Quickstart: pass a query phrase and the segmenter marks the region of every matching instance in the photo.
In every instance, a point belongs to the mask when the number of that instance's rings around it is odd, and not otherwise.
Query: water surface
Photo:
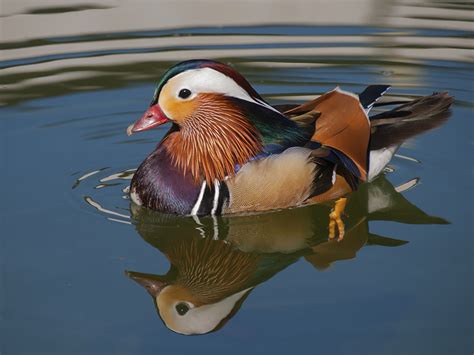
[[[158,7],[106,1],[100,4],[71,2],[71,6],[52,6],[45,2],[28,2],[23,7],[7,1],[0,20],[5,29],[0,45],[0,120],[2,208],[0,307],[1,316],[0,351],[4,354],[181,354],[185,352],[239,354],[243,353],[400,354],[465,354],[473,351],[472,184],[473,81],[472,72],[472,5],[465,3],[424,2],[402,3],[366,1],[362,7],[346,2],[325,5],[311,17],[302,5],[289,10],[284,2],[275,3],[271,17],[256,11],[255,19],[228,16],[224,8],[197,10],[203,19],[173,15],[174,4]],[[162,216],[132,209],[126,191],[132,172],[164,135],[167,126],[128,138],[124,129],[145,111],[162,72],[179,60],[207,57],[234,65],[270,103],[302,102],[337,86],[358,93],[368,84],[392,84],[389,98],[415,98],[436,91],[449,91],[456,99],[450,120],[442,127],[405,143],[383,177],[352,195],[346,221],[348,232],[343,244],[327,243],[327,206],[317,206],[243,217],[194,220],[190,218]],[[224,250],[229,243],[239,246],[239,252],[253,255],[266,266],[249,272],[246,286],[251,289],[232,317],[216,331],[204,336],[187,337],[171,332],[160,320],[148,293],[124,275],[125,269],[162,276],[169,270],[170,248],[176,246],[201,248],[204,236]],[[143,22],[138,24],[124,15],[142,10]],[[168,20],[153,22],[152,12]]]

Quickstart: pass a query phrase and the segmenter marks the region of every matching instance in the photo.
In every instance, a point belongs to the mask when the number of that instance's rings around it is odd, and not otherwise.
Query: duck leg
[[[334,207],[329,215],[329,239],[334,239],[336,236],[336,225],[338,230],[338,236],[337,241],[341,241],[344,237],[345,230],[344,225],[342,218],[346,204],[348,198],[339,198],[335,203]]]

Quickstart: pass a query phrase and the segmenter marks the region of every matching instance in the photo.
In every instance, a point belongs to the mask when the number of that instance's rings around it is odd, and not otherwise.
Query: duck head
[[[184,238],[166,247],[166,254],[172,265],[169,271],[165,276],[128,271],[126,275],[145,288],[152,297],[159,315],[167,327],[173,331],[184,335],[204,334],[217,330],[236,314],[245,299],[256,284],[253,279],[259,259],[258,255],[242,253],[226,243],[205,238]]]
[[[203,178],[210,184],[216,179],[221,180],[235,172],[235,166],[243,164],[262,151],[263,146],[272,140],[267,135],[296,130],[296,125],[277,110],[264,101],[243,76],[227,65],[209,60],[192,60],[177,64],[166,72],[156,88],[150,107],[141,118],[126,130],[130,134],[148,130],[168,122],[173,124],[171,132],[176,134],[168,134],[162,142],[172,158],[173,162],[182,170],[190,172],[197,181]],[[283,126],[282,131],[273,129],[279,124]]]
[[[125,273],[132,279],[145,288],[152,297],[159,315],[167,327],[173,331],[185,335],[193,335],[204,334],[218,330],[230,319],[235,315],[252,288],[242,290],[216,301],[213,303],[205,303],[206,301],[187,286],[176,283],[164,276],[128,271]]]
[[[179,63],[166,72],[156,88],[150,107],[140,119],[128,128],[128,134],[148,130],[170,121],[182,127],[186,127],[190,120],[203,113],[212,114],[214,110],[221,109],[230,103],[217,99],[225,97],[232,97],[262,106],[275,112],[275,109],[265,102],[242,75],[229,66],[212,60],[191,60]]]

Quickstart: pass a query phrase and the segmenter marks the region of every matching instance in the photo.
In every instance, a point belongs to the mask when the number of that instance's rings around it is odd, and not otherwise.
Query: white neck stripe
[[[193,216],[197,215],[197,211],[198,212],[203,199],[204,194],[206,186],[206,182],[204,181],[202,184],[197,200],[191,211],[190,215]]]
[[[220,182],[217,180],[215,180],[214,185],[215,191],[213,203],[213,207],[211,213],[211,215],[215,215],[218,205],[219,200],[220,186]]]

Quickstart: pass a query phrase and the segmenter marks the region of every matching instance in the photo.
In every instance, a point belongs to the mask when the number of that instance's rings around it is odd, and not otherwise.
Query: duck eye
[[[180,98],[184,99],[188,98],[191,94],[191,91],[188,89],[181,89],[178,95]]]
[[[186,314],[189,310],[189,308],[187,304],[183,303],[180,303],[175,306],[176,310],[180,316],[182,316]]]

